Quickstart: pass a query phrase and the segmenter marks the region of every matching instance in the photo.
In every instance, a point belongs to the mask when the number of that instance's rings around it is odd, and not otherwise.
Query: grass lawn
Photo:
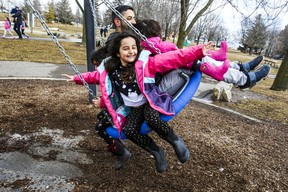
[[[25,40],[11,39],[1,39],[0,44],[1,49],[0,60],[20,61],[43,62],[47,63],[64,64],[69,63],[65,59],[63,54],[59,50],[55,43],[51,41],[28,40],[24,39]],[[74,64],[86,64],[86,47],[79,43],[74,43],[60,42],[61,46],[64,48],[66,53],[70,58]]]

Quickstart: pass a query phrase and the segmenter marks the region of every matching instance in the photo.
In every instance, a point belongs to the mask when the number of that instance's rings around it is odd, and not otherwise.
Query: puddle
[[[13,190],[9,186],[13,183],[18,180],[29,179],[29,184],[25,186],[18,186],[21,188],[17,188],[21,191],[25,189],[31,190],[48,191],[71,191],[75,186],[73,183],[67,182],[70,178],[80,177],[83,175],[82,171],[76,167],[68,163],[64,163],[57,161],[39,161],[34,159],[27,154],[16,152],[9,153],[4,153],[0,154],[0,180],[1,184],[0,191],[14,191],[14,185]],[[6,184],[9,187],[5,187]]]
[[[58,129],[54,130],[43,128],[37,132],[25,135],[15,134],[5,136],[6,144],[11,145],[20,140],[26,142],[30,142],[31,137],[46,136],[51,137],[51,142],[49,145],[45,145],[38,143],[33,144],[28,150],[27,153],[20,152],[0,153],[0,191],[4,192],[29,190],[34,191],[61,191],[66,192],[73,190],[75,186],[73,182],[68,181],[74,178],[81,177],[83,173],[75,164],[92,164],[93,162],[87,155],[77,148],[80,141],[84,140],[84,136],[74,136],[64,137],[63,135],[64,131]],[[55,159],[52,161],[44,161],[43,159],[48,158],[51,153],[55,154]],[[26,182],[22,184],[14,185],[14,182],[20,181],[25,180]],[[37,159],[33,158],[33,155],[37,155]]]

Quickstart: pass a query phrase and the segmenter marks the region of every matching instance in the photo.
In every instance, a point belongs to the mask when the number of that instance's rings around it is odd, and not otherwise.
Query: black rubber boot
[[[189,160],[190,156],[190,153],[186,145],[185,144],[183,139],[179,137],[175,134],[174,133],[172,128],[167,137],[163,137],[164,141],[165,140],[172,145],[178,158],[181,163],[184,163]]]
[[[167,168],[168,164],[166,159],[165,158],[165,153],[163,149],[156,145],[152,139],[150,138],[149,137],[147,144],[144,148],[147,151],[151,154],[152,154],[155,160],[155,164],[157,172],[161,173],[165,171]]]
[[[126,149],[120,141],[116,140],[114,140],[115,142],[111,145],[108,146],[109,151],[115,155],[117,159],[116,163],[115,164],[115,169],[117,170],[121,169],[130,158],[131,157],[131,153]]]

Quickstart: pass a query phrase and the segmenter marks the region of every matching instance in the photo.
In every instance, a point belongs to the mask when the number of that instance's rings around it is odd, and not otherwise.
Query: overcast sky
[[[221,17],[222,17],[225,24],[224,25],[228,30],[232,37],[233,36],[238,36],[237,31],[241,30],[240,29],[240,24],[241,18],[240,14],[229,6],[225,6],[225,7],[221,12]],[[285,9],[286,13],[283,12],[277,19],[279,23],[280,27],[280,29],[284,29],[285,25],[287,25],[288,23],[288,16],[287,9]],[[24,4],[24,0],[4,0],[4,4],[10,2],[10,6],[12,7],[16,5],[20,6]],[[69,0],[71,8],[74,13],[76,12],[77,5],[75,1],[76,0]],[[40,0],[41,3],[45,6],[46,6],[49,0]],[[107,7],[103,4],[102,3],[102,8],[100,8],[100,10],[107,9]],[[243,11],[252,11],[245,8],[244,8],[240,10]],[[83,7],[84,1],[85,0],[79,0]],[[54,3],[61,1],[59,0],[54,0]],[[285,0],[278,0],[281,1],[287,1]]]
[[[229,30],[231,30],[237,26],[234,25],[237,25],[240,19],[240,15],[234,10],[230,8],[232,7],[226,6],[221,13],[221,15]],[[288,13],[284,14],[278,18],[282,29],[284,29],[284,26],[288,24]],[[4,0],[4,4],[5,2],[7,3],[10,1],[10,6],[21,5],[23,5],[25,0]],[[69,0],[71,8],[74,13],[76,12],[77,5],[75,1],[76,0]],[[44,6],[46,6],[49,0],[40,0],[41,4],[42,2]],[[79,0],[79,2],[83,5],[84,0]],[[106,6],[102,4],[102,8],[106,9]],[[59,0],[54,0],[54,3],[61,1]],[[284,0],[279,0],[282,1],[286,1]],[[287,13],[287,8],[286,11]],[[34,0],[30,0],[32,1]]]

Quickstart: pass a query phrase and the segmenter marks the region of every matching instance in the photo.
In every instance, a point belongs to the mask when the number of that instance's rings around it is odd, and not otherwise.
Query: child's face
[[[123,67],[127,67],[127,64],[135,61],[138,53],[137,47],[135,39],[131,37],[128,37],[121,40],[121,44],[119,50],[119,54],[117,55],[120,59],[121,63]]]

